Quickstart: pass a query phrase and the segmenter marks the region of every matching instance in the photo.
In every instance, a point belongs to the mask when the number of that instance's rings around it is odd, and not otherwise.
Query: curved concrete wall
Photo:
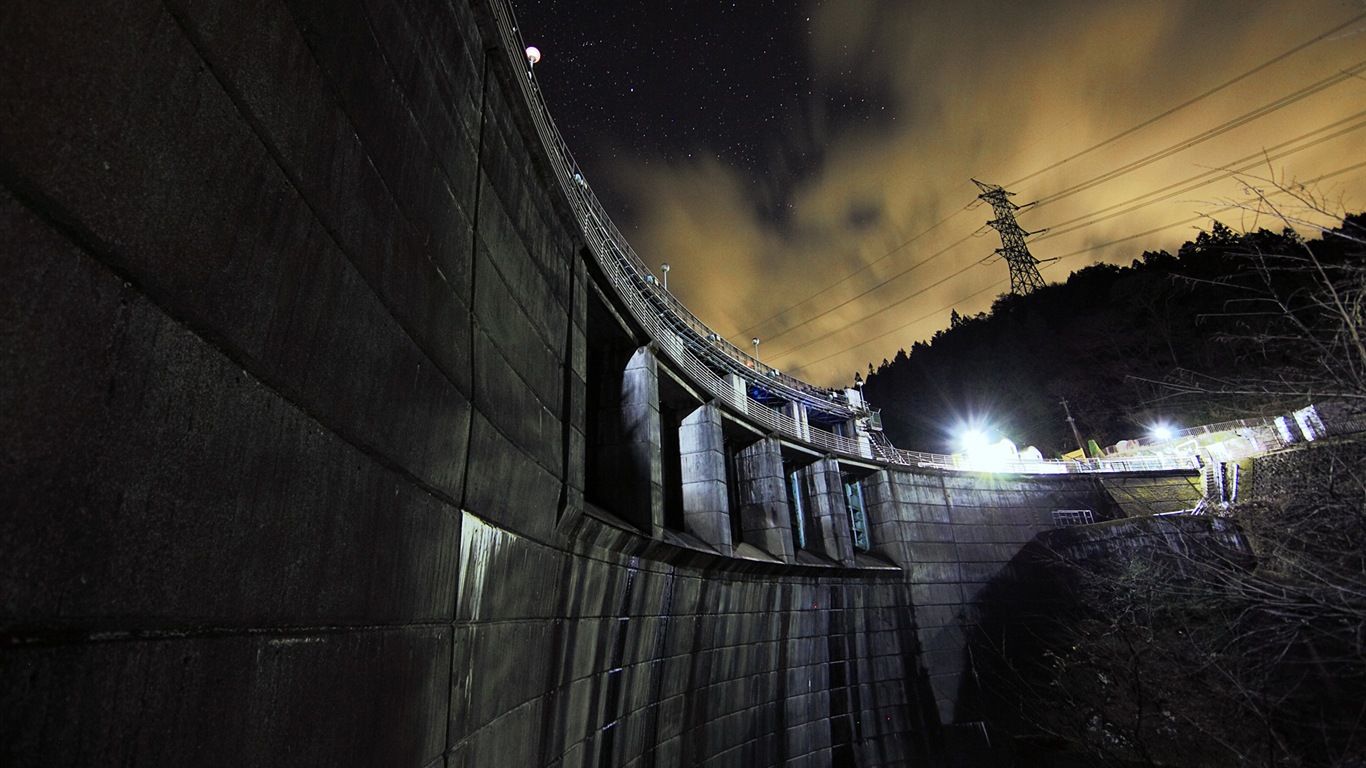
[[[847,531],[821,529],[841,514],[822,512],[811,554],[785,548],[784,507],[747,486],[734,541],[706,503],[726,507],[724,472],[669,493],[681,470],[669,464],[634,496],[616,493],[600,455],[634,453],[589,431],[605,419],[594,362],[647,346],[601,286],[508,78],[524,77],[495,46],[488,9],[479,3],[147,0],[81,3],[16,0],[0,8],[0,256],[7,287],[0,314],[0,764],[13,765],[693,766],[892,765],[936,759],[962,665],[957,617],[988,573],[1049,522],[1047,509],[1098,498],[1083,479],[1005,480],[864,468],[871,546],[856,552]],[[645,361],[665,390],[642,402],[702,435],[745,428],[743,414],[672,412],[689,387]],[[838,495],[840,466],[817,455],[805,482]],[[756,436],[775,463],[797,448]],[[720,454],[701,439],[680,452]]]

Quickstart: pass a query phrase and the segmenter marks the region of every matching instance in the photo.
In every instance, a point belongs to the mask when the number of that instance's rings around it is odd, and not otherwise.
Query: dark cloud
[[[1192,218],[1244,193],[1237,180],[1215,170],[1234,166],[1306,180],[1328,175],[1321,185],[1356,208],[1366,205],[1363,171],[1336,172],[1366,160],[1365,126],[1366,75],[1341,75],[1366,61],[1366,22],[1350,26],[1142,128],[1067,162],[1059,162],[1161,115],[1366,11],[1362,4],[1330,0],[1232,0],[993,2],[982,0],[824,0],[802,6],[756,3],[687,6],[696,15],[684,33],[660,20],[633,25],[645,38],[621,44],[669,52],[625,78],[670,93],[662,105],[645,106],[618,92],[600,103],[610,129],[565,131],[585,144],[594,187],[615,205],[632,245],[651,264],[671,263],[670,286],[702,319],[733,340],[761,336],[765,360],[817,382],[833,384],[946,325],[950,309],[975,314],[1009,286],[1004,263],[984,263],[998,245],[993,232],[973,237],[989,217],[970,178],[1009,185],[1019,202],[1043,201],[1019,216],[1026,229],[1054,228],[1030,244],[1037,258],[1057,258],[1043,272],[1050,281],[1097,260],[1127,263],[1145,249],[1174,248],[1194,233]],[[564,123],[551,68],[537,67],[554,114]],[[674,111],[679,130],[654,131],[658,122]],[[691,52],[690,36],[702,36],[706,55]],[[668,16],[653,6],[635,16]],[[677,77],[686,63],[695,77]]]
[[[861,201],[852,203],[849,207],[846,220],[848,228],[856,232],[872,229],[880,223],[883,213],[880,203]]]

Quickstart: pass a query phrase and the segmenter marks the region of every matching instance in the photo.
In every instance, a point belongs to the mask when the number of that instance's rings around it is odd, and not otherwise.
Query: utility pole
[[[999,232],[1003,246],[995,251],[1005,259],[1009,265],[1012,295],[1024,295],[1044,285],[1037,266],[1041,262],[1031,255],[1025,242],[1025,237],[1044,231],[1026,232],[1015,220],[1015,211],[1033,205],[1019,206],[1009,200],[1014,194],[997,185],[987,184],[973,178],[974,183],[983,191],[978,198],[991,203],[995,218],[987,224]]]
[[[1070,426],[1082,455],[1084,459],[1086,456],[1086,449],[1078,430],[1075,421],[1071,415],[1067,400],[1063,399],[1061,403],[1065,411],[1066,419]]]

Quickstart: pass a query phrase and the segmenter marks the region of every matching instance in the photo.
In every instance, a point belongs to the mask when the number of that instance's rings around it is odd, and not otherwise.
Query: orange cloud
[[[1197,98],[1361,13],[1366,7],[1334,0],[1111,2],[1080,0],[1042,4],[950,1],[843,0],[812,5],[809,53],[818,89],[874,94],[870,119],[856,126],[823,120],[819,107],[795,115],[806,135],[822,142],[821,163],[787,191],[785,218],[778,222],[764,213],[746,173],[706,157],[668,166],[638,158],[620,162],[613,171],[639,215],[628,237],[649,263],[671,262],[670,288],[704,321],[740,345],[761,336],[765,361],[819,384],[846,384],[854,373],[945,326],[951,309],[976,314],[1008,287],[1006,264],[990,260],[999,243],[993,230],[973,238],[990,217],[990,208],[976,205],[971,177],[1009,186],[1019,202],[1043,201],[1019,216],[1026,229],[1054,228],[1030,244],[1037,259],[1056,259],[1042,273],[1053,282],[1096,260],[1126,264],[1147,249],[1174,249],[1195,233],[1192,218],[1244,193],[1238,180],[1219,170],[1237,166],[1307,180],[1326,175],[1322,186],[1356,208],[1366,205],[1366,170],[1341,170],[1366,161],[1366,21],[1357,22],[1204,98]],[[1194,103],[1068,162],[1060,162],[1194,99]]]

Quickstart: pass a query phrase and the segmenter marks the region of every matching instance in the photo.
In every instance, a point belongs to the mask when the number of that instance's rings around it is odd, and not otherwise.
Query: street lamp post
[[[760,340],[757,336],[752,339],[752,343],[754,348],[754,357],[756,361],[759,359],[759,348]]]
[[[668,274],[671,266],[667,263],[663,263],[661,266],[663,275],[663,288],[667,293],[668,287]]]
[[[1082,440],[1074,419],[1070,413],[1070,409],[1065,399],[1060,402],[1065,409],[1066,419],[1070,426],[1078,445],[1082,458],[1086,458],[1087,454],[1085,445]]]

